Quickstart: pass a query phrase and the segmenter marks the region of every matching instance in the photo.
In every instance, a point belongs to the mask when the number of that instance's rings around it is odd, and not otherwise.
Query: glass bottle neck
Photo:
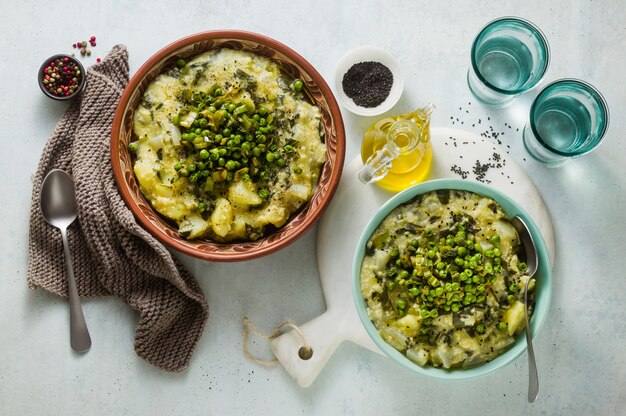
[[[387,145],[392,149],[394,153],[404,153],[412,151],[419,143],[421,136],[421,131],[417,125],[413,121],[406,119],[397,121],[392,125],[390,127],[387,134]]]

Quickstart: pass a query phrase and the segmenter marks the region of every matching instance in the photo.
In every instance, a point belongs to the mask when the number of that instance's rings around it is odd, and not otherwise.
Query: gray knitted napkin
[[[30,226],[28,284],[32,289],[40,287],[60,296],[67,297],[67,277],[60,232],[45,222],[41,213],[39,201],[42,180],[52,168],[63,169],[72,175],[76,184],[78,219],[67,229],[79,295],[85,297],[115,295],[140,313],[135,335],[135,350],[138,355],[157,367],[169,371],[182,371],[187,367],[208,317],[208,306],[199,285],[166,248],[138,224],[118,192],[111,167],[109,145],[113,115],[120,96],[129,79],[128,54],[125,46],[119,45],[114,47],[101,63],[93,65],[87,72],[87,87],[83,94],[70,105],[46,144],[34,177]],[[92,326],[91,333],[95,345],[105,334],[98,334]]]

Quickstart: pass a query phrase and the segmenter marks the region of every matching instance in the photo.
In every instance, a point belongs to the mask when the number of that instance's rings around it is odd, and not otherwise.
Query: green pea
[[[299,167],[297,167],[293,169],[293,172],[296,174],[300,174],[302,173],[302,169]]]
[[[489,258],[493,258],[494,256],[494,250],[490,249],[488,250],[486,250],[484,254],[485,254],[485,256]]]
[[[215,152],[212,151],[210,155],[210,160],[213,161],[217,161],[219,158],[219,154],[216,150]]]
[[[263,199],[268,199],[269,195],[269,191],[266,189],[263,189],[259,190],[259,196]]]
[[[251,178],[250,178],[249,174],[245,173],[247,174],[242,175],[241,179],[244,181],[250,181]]]
[[[482,324],[478,324],[476,328],[476,331],[481,334],[485,332],[486,330],[486,329],[485,325],[481,323]]]
[[[510,285],[509,290],[509,291],[514,293],[518,292],[520,288],[517,284],[514,283]]]
[[[179,68],[183,68],[186,64],[185,60],[181,59],[178,59],[176,62],[177,67]]]
[[[196,165],[193,163],[191,163],[187,165],[187,169],[190,173],[195,171],[196,169]]]
[[[458,303],[453,303],[451,306],[451,308],[452,312],[456,313],[457,312],[460,310],[460,304]]]
[[[296,79],[293,84],[293,87],[295,91],[301,91],[303,87],[303,83],[300,79]]]
[[[266,119],[264,118],[260,118],[259,121],[260,126],[265,126],[266,124]]]
[[[183,177],[187,177],[189,174],[188,170],[185,168],[181,168],[178,173]]]
[[[189,176],[189,180],[192,184],[193,183],[197,182],[198,178],[198,177],[197,173],[194,173]]]
[[[235,146],[235,144],[234,140],[230,139],[232,140],[228,140],[226,144],[227,147],[231,148]]]
[[[500,236],[496,234],[492,238],[491,236],[490,242],[495,245],[499,244],[501,241]]]
[[[178,170],[182,169],[183,165],[181,162],[178,162],[173,165],[175,166],[173,166],[176,171],[180,171]]]
[[[204,170],[206,167],[205,163],[201,161],[199,162],[197,162],[197,169],[200,171]]]
[[[202,159],[208,159],[210,156],[209,152],[205,149],[202,149],[199,153],[199,157]]]
[[[224,128],[226,129],[223,129],[222,134],[225,136],[230,136],[231,132],[232,131],[228,128]]]
[[[516,296],[511,294],[507,296],[507,300],[509,304],[513,304],[517,299],[517,297]]]
[[[279,158],[276,160],[276,164],[280,167],[286,166],[285,165],[286,163],[284,159],[283,158]]]
[[[226,169],[230,171],[231,170],[235,169],[236,166],[235,161],[231,160],[228,160],[225,165]]]
[[[136,153],[138,150],[138,144],[133,142],[134,143],[130,143],[128,147],[129,147],[129,149],[132,153]]]
[[[497,326],[498,330],[503,331],[505,331],[506,330],[508,326],[507,323],[503,322],[499,322]]]
[[[253,156],[258,157],[261,155],[261,149],[260,151],[259,147],[254,147],[252,150],[252,152]]]
[[[253,116],[253,120],[258,121],[259,121],[260,117],[260,115],[258,114],[254,114]]]
[[[209,112],[214,113],[217,111],[216,107],[214,106],[209,106],[208,108]]]
[[[218,149],[218,152],[219,156],[223,156],[227,153],[227,149],[223,148],[219,148],[221,149]]]
[[[198,209],[200,212],[204,212],[206,209],[206,203],[202,202],[201,201],[198,205]]]
[[[435,293],[438,297],[442,296],[444,292],[444,288],[440,287],[439,287],[435,289]]]
[[[222,94],[222,89],[220,88],[218,88],[214,91],[213,96],[216,97],[221,96]]]
[[[267,153],[266,156],[267,163],[268,162],[272,163],[275,159],[275,155],[272,153]]]
[[[218,160],[218,165],[220,166],[224,166],[226,164],[226,160],[222,157],[221,156]]]
[[[236,107],[236,105],[231,103],[231,104],[228,105],[227,110],[229,113],[233,113],[235,111]]]
[[[495,257],[500,257],[501,255],[501,250],[497,247],[493,249],[494,258]]]
[[[429,314],[430,317],[433,318],[437,318],[438,316],[438,310],[436,309],[432,309]]]
[[[527,270],[527,264],[523,262],[519,262],[517,266],[519,271],[523,272]]]
[[[406,301],[400,298],[396,300],[396,304],[397,308],[402,310],[406,308]]]

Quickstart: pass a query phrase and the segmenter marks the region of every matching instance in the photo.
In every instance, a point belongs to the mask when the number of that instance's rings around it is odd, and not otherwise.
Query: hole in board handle
[[[303,360],[309,360],[313,355],[313,351],[311,347],[309,346],[303,346],[299,349],[298,353],[299,357]]]

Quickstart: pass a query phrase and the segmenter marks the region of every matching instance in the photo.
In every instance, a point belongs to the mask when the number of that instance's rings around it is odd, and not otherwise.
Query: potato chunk
[[[234,204],[240,206],[246,207],[252,205],[257,205],[262,203],[263,201],[261,197],[258,194],[254,184],[250,181],[238,181],[229,188],[229,200]]]
[[[525,324],[524,305],[519,301],[515,301],[504,313],[504,320],[508,326],[508,333],[511,337],[515,333],[518,328],[524,328]]]
[[[211,220],[212,228],[216,235],[223,237],[227,235],[230,231],[232,227],[233,219],[233,210],[231,205],[227,199],[223,198],[218,198],[216,202],[216,206],[211,216]]]

